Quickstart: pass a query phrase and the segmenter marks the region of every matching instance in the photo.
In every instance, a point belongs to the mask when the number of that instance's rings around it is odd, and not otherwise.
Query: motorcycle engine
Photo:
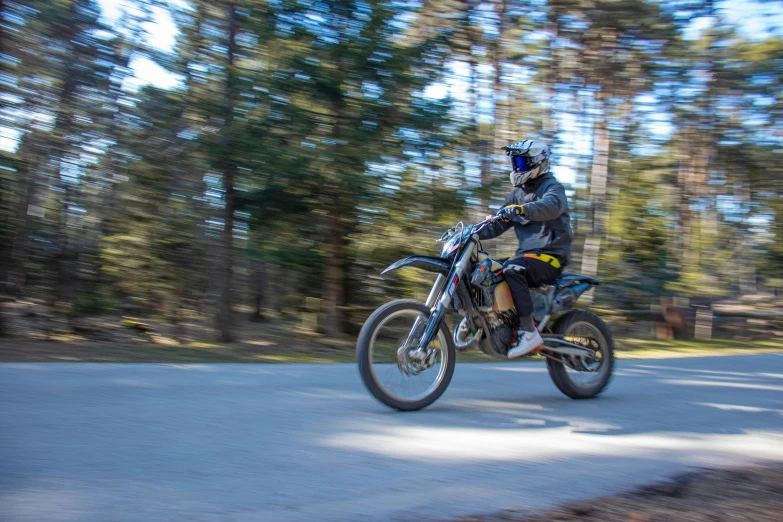
[[[518,320],[516,313],[490,312],[483,316],[490,331],[488,337],[485,339],[486,343],[482,343],[481,349],[489,355],[496,356],[505,357],[514,340],[514,334],[518,327]]]
[[[513,342],[514,334],[514,330],[505,326],[494,330],[490,335],[489,340],[494,353],[494,355],[505,356]]]

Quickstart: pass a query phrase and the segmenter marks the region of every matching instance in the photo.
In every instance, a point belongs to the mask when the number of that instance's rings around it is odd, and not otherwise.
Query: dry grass
[[[783,351],[783,338],[777,337],[773,337],[763,340],[735,340],[719,339],[691,341],[673,340],[655,340],[622,338],[615,341],[618,358],[629,359],[649,359],[693,357],[771,353]]]
[[[0,362],[46,362],[51,361],[116,362],[195,363],[252,362],[279,363],[305,362],[316,363],[349,362],[355,359],[353,353],[346,347],[307,342],[293,336],[285,341],[255,340],[233,343],[213,343],[197,342],[185,344],[157,343],[144,339],[132,342],[74,341],[6,340],[0,342]]]
[[[355,338],[348,336],[329,338],[293,330],[289,331],[268,331],[262,336],[258,334],[236,343],[199,342],[180,344],[170,338],[141,335],[129,340],[118,341],[89,341],[74,335],[47,341],[36,339],[5,339],[0,342],[0,362],[47,362],[55,361],[189,363],[229,362],[268,363],[343,363],[355,361]],[[618,339],[616,355],[622,359],[645,359],[769,353],[783,351],[783,341],[776,340],[762,341],[662,341],[631,339]],[[476,351],[457,354],[458,362],[494,362],[499,361]]]

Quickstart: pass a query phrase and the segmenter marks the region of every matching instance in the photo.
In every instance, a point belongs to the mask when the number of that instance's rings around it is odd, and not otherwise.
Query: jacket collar
[[[553,178],[551,172],[546,172],[546,173],[535,178],[525,183],[522,187],[523,191],[527,193],[533,191],[539,187],[544,181]]]

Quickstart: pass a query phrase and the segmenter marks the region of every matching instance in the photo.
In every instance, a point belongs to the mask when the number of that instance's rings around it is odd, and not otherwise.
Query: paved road
[[[433,407],[417,413],[396,413],[376,403],[362,388],[354,365],[194,365],[49,363],[0,365],[0,521],[181,521],[406,520],[435,519],[514,508],[537,509],[562,501],[610,493],[669,476],[694,466],[739,464],[765,460],[783,461],[783,356],[777,355],[621,362],[613,384],[604,396],[592,401],[571,401],[554,389],[542,363],[459,364],[450,389]]]

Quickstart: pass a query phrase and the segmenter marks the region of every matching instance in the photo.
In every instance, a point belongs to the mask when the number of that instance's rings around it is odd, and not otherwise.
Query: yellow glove
[[[496,215],[499,216],[506,221],[508,221],[517,216],[524,214],[524,206],[516,204],[512,204],[502,208],[498,211]]]

